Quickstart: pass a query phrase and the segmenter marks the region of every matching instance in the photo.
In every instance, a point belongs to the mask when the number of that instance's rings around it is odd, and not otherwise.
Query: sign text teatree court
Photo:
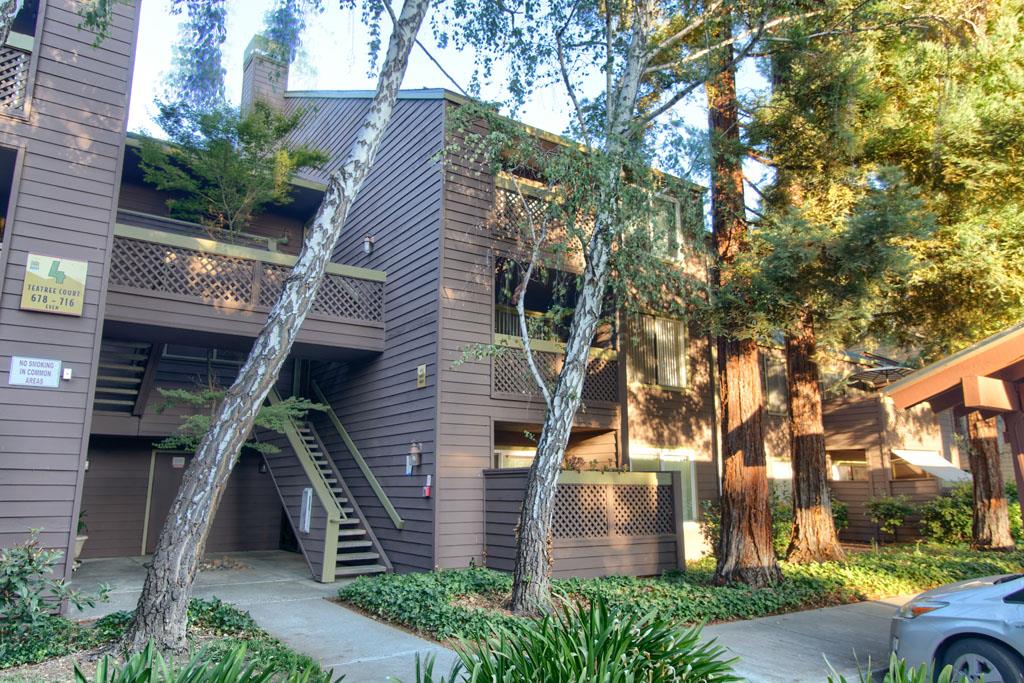
[[[65,315],[82,316],[88,266],[88,262],[71,260],[33,254],[28,254],[20,308],[22,309]]]

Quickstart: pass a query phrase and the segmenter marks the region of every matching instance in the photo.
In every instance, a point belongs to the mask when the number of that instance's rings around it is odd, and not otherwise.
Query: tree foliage
[[[180,388],[156,388],[165,401],[157,408],[161,412],[173,406],[186,409],[186,415],[174,433],[156,443],[153,447],[164,450],[195,452],[203,438],[208,433],[218,405],[225,398],[226,390],[212,385],[194,390]],[[310,410],[326,410],[325,406],[300,397],[290,396],[274,404],[261,407],[256,416],[254,423],[256,427],[284,434],[289,422],[304,419]],[[280,451],[275,445],[250,438],[243,446],[264,454],[271,454]]]
[[[213,230],[242,231],[268,204],[283,205],[290,202],[290,182],[298,171],[319,166],[326,161],[326,155],[306,147],[292,144],[289,138],[300,122],[303,112],[299,111],[286,115],[277,112],[267,104],[256,102],[250,111],[244,113],[226,104],[202,110],[188,105],[161,103],[158,121],[171,143],[144,138],[140,147],[141,166],[145,179],[159,190],[170,193],[167,205],[173,217],[201,223]]]

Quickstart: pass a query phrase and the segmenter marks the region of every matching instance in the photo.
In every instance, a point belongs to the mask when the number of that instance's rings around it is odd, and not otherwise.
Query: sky
[[[326,11],[312,20],[303,35],[304,55],[290,70],[288,86],[290,90],[319,89],[351,90],[375,88],[375,80],[368,77],[367,32],[362,25],[358,11],[344,10],[328,0]],[[141,4],[142,10],[129,118],[129,130],[156,133],[154,100],[162,91],[163,79],[171,67],[173,46],[182,17],[170,14],[171,0],[147,0]],[[251,38],[262,28],[263,16],[274,0],[245,0],[228,3],[227,40],[224,49],[225,83],[229,101],[237,104],[240,98],[243,53]],[[516,116],[521,121],[550,132],[561,133],[565,128],[569,114],[568,102],[559,88],[550,87],[537,92]],[[427,17],[419,37],[432,54],[463,87],[468,87],[473,67],[472,54],[461,53],[452,48],[440,51],[434,43]],[[402,89],[437,88],[456,89],[420,48],[415,47]],[[705,118],[701,95],[679,109],[688,120],[701,125]],[[484,85],[482,94],[485,99],[502,99],[501,85]]]

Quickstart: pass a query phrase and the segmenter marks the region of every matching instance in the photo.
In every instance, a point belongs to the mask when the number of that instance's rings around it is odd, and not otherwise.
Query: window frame
[[[789,412],[788,377],[785,357],[779,358],[774,348],[760,348],[760,360],[765,410],[768,415],[782,417],[788,416]],[[774,405],[770,399],[772,395],[772,386],[769,364],[774,364],[776,368],[781,368],[781,406]]]
[[[631,332],[628,351],[629,383],[633,385],[656,387],[664,390],[682,392],[689,388],[690,373],[688,348],[689,344],[689,336],[686,321],[647,313],[639,313],[632,316],[630,328]],[[658,335],[659,321],[670,322],[677,332],[673,341],[675,345],[678,384],[663,382],[661,374],[662,365],[659,361],[661,357],[660,350],[662,341]],[[637,372],[637,354],[642,353],[639,349],[640,344],[646,344],[648,340],[645,334],[636,335],[636,330],[644,331],[643,318],[651,318],[654,335],[652,354],[655,382],[644,381],[648,378],[637,378],[636,374],[646,374]]]

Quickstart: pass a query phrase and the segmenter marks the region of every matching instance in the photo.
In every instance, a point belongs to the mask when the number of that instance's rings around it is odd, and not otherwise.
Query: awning
[[[909,463],[946,482],[968,482],[972,480],[971,474],[959,469],[943,458],[937,451],[925,450],[913,450],[893,449],[893,454]]]

